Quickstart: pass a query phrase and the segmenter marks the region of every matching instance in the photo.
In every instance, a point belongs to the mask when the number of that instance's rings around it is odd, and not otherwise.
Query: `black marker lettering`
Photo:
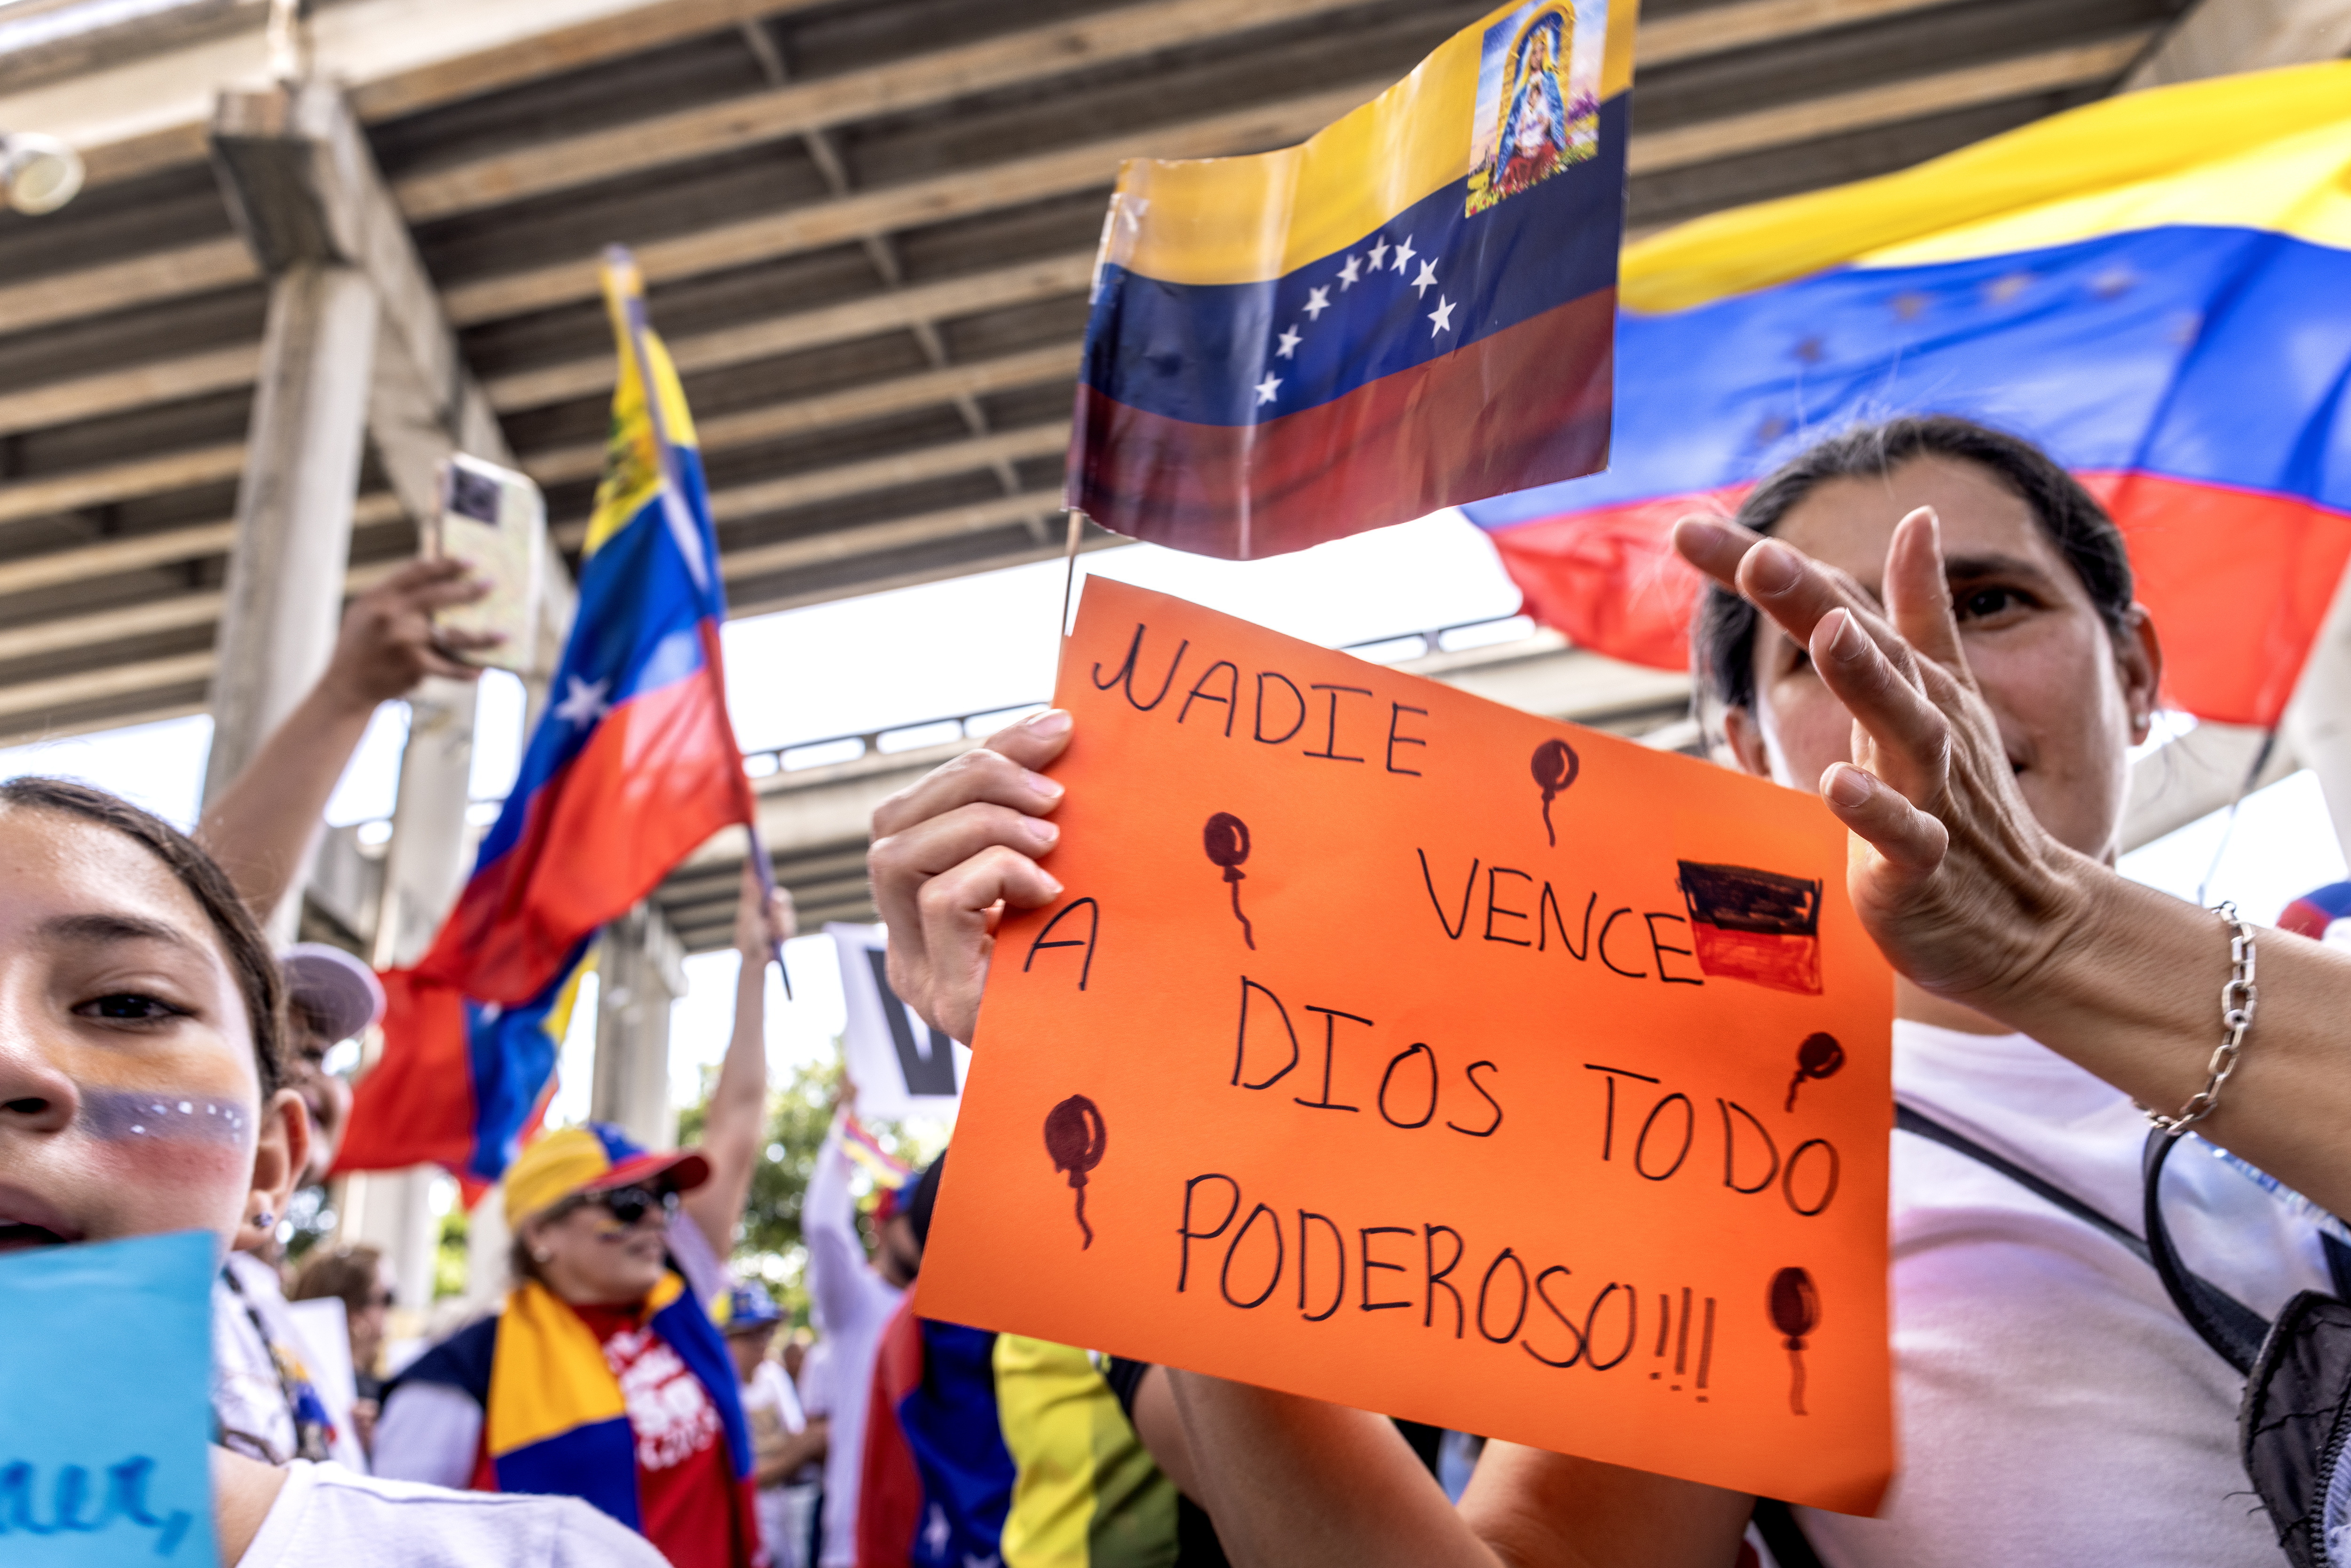
[[[1267,744],[1280,744],[1294,737],[1305,724],[1307,710],[1302,693],[1285,676],[1277,672],[1261,672],[1256,676],[1257,702],[1252,734],[1257,741]],[[1266,682],[1270,679],[1278,681],[1288,689],[1297,706],[1297,716],[1290,727],[1279,736],[1268,736],[1263,728],[1266,713]]]
[[[1630,1354],[1637,1338],[1637,1294],[1631,1286],[1611,1282],[1604,1288],[1586,1312],[1583,1335],[1587,1353],[1587,1364],[1595,1371],[1606,1371],[1618,1364]],[[1614,1357],[1604,1363],[1592,1349],[1592,1338],[1595,1321],[1602,1307],[1608,1298],[1621,1289],[1625,1292],[1626,1309],[1626,1330],[1624,1346]]]
[[[1497,936],[1493,928],[1493,922],[1498,915],[1508,918],[1526,919],[1526,913],[1500,907],[1498,904],[1496,880],[1499,875],[1511,875],[1532,883],[1530,873],[1510,868],[1492,866],[1488,868],[1488,906],[1484,935],[1486,940],[1524,946],[1531,945],[1526,940],[1504,936]]]
[[[1087,949],[1077,988],[1081,992],[1086,989],[1098,934],[1100,913],[1098,902],[1090,895],[1073,901],[1053,915],[1040,931],[1032,942],[1022,966],[1022,973],[1027,973],[1039,953],[1048,950],[1081,946]],[[1047,940],[1059,925],[1081,908],[1090,910],[1088,936],[1082,939]]]
[[[1434,1293],[1437,1288],[1445,1289],[1452,1299],[1456,1313],[1456,1339],[1463,1337],[1465,1308],[1458,1290],[1447,1281],[1462,1258],[1465,1246],[1459,1233],[1449,1227],[1441,1225],[1424,1225],[1425,1268],[1424,1327],[1433,1326]],[[1436,1267],[1434,1239],[1440,1232],[1452,1239],[1452,1255],[1441,1270]]]
[[[1426,1125],[1433,1118],[1438,1097],[1438,1069],[1432,1049],[1426,1044],[1416,1042],[1392,1059],[1382,1077],[1377,1104],[1380,1113],[1390,1124],[1402,1129],[1415,1129]],[[1426,1106],[1416,1120],[1401,1120],[1389,1109],[1388,1100],[1392,1080],[1398,1068],[1416,1056],[1425,1058],[1427,1064],[1428,1084]]]
[[[1373,1028],[1373,1021],[1338,1009],[1308,1005],[1305,1010],[1324,1014],[1326,1022],[1325,1059],[1321,1099],[1312,1101],[1294,1096],[1294,1103],[1311,1108],[1332,1109],[1353,1113],[1360,1111],[1360,1107],[1332,1102],[1331,1090],[1335,1046],[1335,1022],[1342,1018]]]
[[[1277,995],[1268,988],[1243,977],[1239,1022],[1237,1039],[1236,1061],[1231,1084],[1256,1091],[1270,1088],[1294,1069],[1301,1058],[1300,1044],[1286,1009]],[[1291,1055],[1285,1066],[1260,1082],[1243,1083],[1242,1077],[1246,1052],[1249,995],[1252,990],[1261,993],[1276,1007],[1290,1043]]]
[[[1475,857],[1466,879],[1458,917],[1449,922],[1446,920],[1442,904],[1434,888],[1433,880],[1425,852],[1416,849],[1424,876],[1424,882],[1443,929],[1450,939],[1458,939],[1466,926],[1468,907],[1473,894],[1476,877],[1480,863]]]
[[[1126,698],[1138,711],[1148,712],[1159,706],[1168,692],[1188,645],[1188,640],[1182,642],[1157,694],[1148,704],[1140,700],[1134,690],[1134,682],[1141,651],[1147,629],[1146,624],[1139,621],[1123,664],[1107,680],[1103,679],[1098,661],[1093,666],[1092,678],[1098,690],[1106,691],[1123,683]]]
[[[1311,689],[1329,693],[1325,748],[1319,752],[1308,747],[1302,755],[1325,759],[1364,762],[1365,758],[1335,753],[1335,733],[1337,696],[1343,692],[1370,696],[1374,694],[1367,689],[1316,683]]]
[[[1499,1129],[1503,1120],[1503,1111],[1495,1096],[1478,1081],[1476,1074],[1480,1068],[1499,1071],[1497,1064],[1490,1061],[1481,1061],[1471,1063],[1465,1071],[1465,1076],[1474,1091],[1485,1099],[1493,1111],[1493,1120],[1485,1130],[1473,1130],[1448,1120],[1446,1124],[1448,1128],[1470,1136],[1481,1138],[1492,1136]]]
[[[1299,1307],[1301,1317],[1309,1322],[1324,1322],[1337,1312],[1343,1301],[1345,1260],[1343,1233],[1330,1218],[1301,1209],[1299,1213],[1300,1246]],[[1330,1306],[1319,1312],[1308,1313],[1308,1275],[1310,1257],[1308,1225],[1310,1221],[1318,1222],[1329,1231],[1332,1243],[1337,1270]]]
[[[1409,1299],[1374,1301],[1371,1295],[1374,1270],[1407,1271],[1407,1266],[1377,1260],[1372,1257],[1370,1238],[1376,1234],[1412,1235],[1410,1228],[1399,1227],[1371,1227],[1359,1229],[1362,1262],[1361,1276],[1361,1310],[1368,1312],[1409,1307]]]
[[[1625,1070],[1587,1063],[1584,1070],[1603,1073],[1607,1087],[1603,1155],[1604,1162],[1611,1159],[1613,1152],[1613,1127],[1615,1101],[1614,1080],[1619,1076],[1652,1084],[1660,1082],[1656,1078]]]
[[[1664,1181],[1676,1174],[1687,1156],[1694,1141],[1694,1111],[1688,1096],[1677,1091],[1663,1098],[1656,1104],[1644,1123],[1636,1145],[1634,1163],[1637,1173],[1650,1181]],[[1671,1164],[1662,1171],[1653,1173],[1647,1166],[1646,1154],[1655,1123],[1667,1107],[1677,1102],[1683,1112],[1685,1126],[1679,1148]]]
[[[1533,1347],[1531,1339],[1520,1341],[1520,1347],[1543,1364],[1559,1369],[1573,1367],[1583,1356],[1586,1346],[1581,1331],[1549,1295],[1547,1281],[1553,1274],[1569,1275],[1573,1271],[1564,1266],[1554,1265],[1542,1270],[1535,1279],[1535,1292],[1560,1324],[1575,1341],[1574,1350],[1564,1359],[1555,1359],[1544,1355]]]
[[[1482,1336],[1494,1344],[1507,1343],[1516,1337],[1527,1313],[1531,1294],[1530,1281],[1525,1266],[1511,1249],[1506,1247],[1489,1265],[1481,1281],[1477,1322]],[[1489,1296],[1495,1275],[1506,1261],[1516,1270],[1519,1300],[1509,1327],[1496,1334],[1487,1327]]]
[[[1687,925],[1687,921],[1684,917],[1667,913],[1647,913],[1643,917],[1648,928],[1658,975],[1664,984],[1704,985],[1701,977],[1676,977],[1667,972],[1665,957],[1667,953],[1692,956],[1692,949],[1664,945],[1656,931],[1655,922],[1663,919]]]
[[[1819,1215],[1829,1206],[1836,1192],[1841,1174],[1841,1160],[1835,1148],[1824,1139],[1814,1138],[1799,1145],[1788,1156],[1782,1182],[1783,1195],[1791,1209],[1800,1216],[1808,1218]],[[1798,1168],[1805,1154],[1816,1147],[1825,1152],[1829,1162],[1825,1183],[1817,1202],[1808,1207],[1799,1202],[1793,1190]]]
[[[1677,1376],[1682,1375],[1686,1370],[1688,1344],[1692,1294],[1691,1287],[1684,1286],[1681,1291],[1679,1325],[1676,1345],[1674,1371]]]
[[[1183,1217],[1179,1228],[1179,1269],[1178,1293],[1184,1293],[1188,1282],[1188,1249],[1191,1240],[1212,1239],[1222,1234],[1238,1213],[1242,1189],[1237,1180],[1220,1173],[1207,1173],[1186,1181]],[[1225,1182],[1231,1189],[1231,1201],[1226,1215],[1214,1228],[1207,1231],[1193,1230],[1191,1224],[1195,1189],[1201,1185],[1211,1180]]]
[[[1619,918],[1634,912],[1628,907],[1614,910],[1604,924],[1598,937],[1598,949],[1604,963],[1609,969],[1620,975],[1635,978],[1647,977],[1647,971],[1633,971],[1625,969],[1610,959],[1607,945],[1609,934]]]
[[[1227,706],[1223,734],[1229,738],[1238,706],[1238,668],[1230,661],[1219,661],[1208,667],[1192,687],[1179,713],[1178,723],[1182,724],[1188,716],[1189,707],[1197,700],[1214,701]],[[1228,694],[1222,697],[1205,691],[1207,683],[1219,669],[1228,673]]]
[[[1546,950],[1549,926],[1546,923],[1546,915],[1551,925],[1556,925],[1562,937],[1563,949],[1580,962],[1587,959],[1591,946],[1591,923],[1596,906],[1597,892],[1589,895],[1583,923],[1583,942],[1581,949],[1569,940],[1564,928],[1563,918],[1551,885],[1547,881],[1543,884],[1537,914],[1538,936],[1538,951]]]
[[[1386,772],[1415,777],[1423,776],[1416,770],[1396,767],[1394,758],[1395,748],[1399,745],[1427,746],[1425,738],[1401,736],[1397,730],[1397,723],[1402,712],[1411,712],[1426,716],[1427,710],[1392,702],[1391,726],[1388,733],[1385,760]]]
[[[1219,1278],[1220,1293],[1228,1304],[1246,1310],[1253,1310],[1269,1299],[1279,1283],[1285,1261],[1284,1245],[1279,1218],[1270,1207],[1260,1202],[1254,1207],[1229,1243]],[[1260,1215],[1270,1221],[1276,1249],[1272,1272],[1262,1291],[1253,1299],[1242,1301],[1232,1294],[1228,1278],[1238,1251]]]
[[[1770,1186],[1781,1173],[1781,1161],[1775,1141],[1763,1124],[1743,1106],[1718,1098],[1718,1104],[1722,1118],[1725,1147],[1724,1186],[1741,1194],[1753,1195]],[[1741,1185],[1736,1178],[1735,1129],[1731,1118],[1734,1112],[1747,1122],[1761,1137],[1770,1159],[1769,1170],[1753,1185]]]

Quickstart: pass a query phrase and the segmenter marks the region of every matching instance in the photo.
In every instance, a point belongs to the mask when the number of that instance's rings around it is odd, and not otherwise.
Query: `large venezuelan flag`
[[[1672,556],[1667,532],[1680,514],[1734,507],[1750,485],[1811,439],[1852,423],[1924,412],[1968,415],[2040,441],[2101,496],[2127,536],[2139,589],[2167,642],[2169,699],[2204,719],[2265,726],[2278,721],[2351,549],[2351,63],[2328,63],[2200,82],[2103,100],[1886,178],[1711,216],[1631,246],[1625,256],[1614,465],[1606,475],[1464,507],[1488,529],[1533,613],[1585,646],[1652,666],[1683,666],[1696,576]]]
[[[1635,0],[1531,0],[1498,10],[1443,45],[1404,81],[1298,147],[1252,157],[1125,164],[1106,221],[1076,405],[1067,501],[1112,531],[1230,559],[1275,555],[1467,501],[1593,471],[1607,460],[1615,269],[1621,235]]]
[[[381,1169],[434,1161],[476,1181],[495,1181],[545,1105],[570,993],[596,930],[644,895],[684,858],[725,825],[753,821],[753,801],[724,701],[718,630],[726,616],[718,555],[691,416],[665,349],[645,323],[641,280],[623,254],[607,261],[604,281],[620,356],[611,434],[580,570],[578,607],[567,647],[514,788],[479,851],[475,872],[426,956],[413,970],[386,974],[385,1053],[360,1083],[338,1169]]]

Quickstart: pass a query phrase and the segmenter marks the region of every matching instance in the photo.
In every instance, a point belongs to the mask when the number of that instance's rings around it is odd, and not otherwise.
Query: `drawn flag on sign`
[[[1698,965],[1708,977],[1737,978],[1782,991],[1818,995],[1822,990],[1818,932],[1822,882],[1732,865],[1701,863],[1679,862],[1679,884],[1687,904]]]
[[[842,1046],[848,1071],[857,1089],[856,1114],[869,1121],[895,1121],[911,1113],[952,1115],[959,1100],[969,1055],[967,1049],[933,1029],[892,990],[887,978],[884,928],[880,925],[827,923],[840,958],[846,1019]]]
[[[1269,557],[1489,496],[1594,472],[1608,460],[1616,255],[1621,238],[1634,5],[1603,0],[1531,0],[1497,10],[1445,43],[1405,80],[1299,146],[1251,157],[1126,162],[1106,218],[1076,405],[1067,486],[1068,503],[1115,532],[1227,559]]]

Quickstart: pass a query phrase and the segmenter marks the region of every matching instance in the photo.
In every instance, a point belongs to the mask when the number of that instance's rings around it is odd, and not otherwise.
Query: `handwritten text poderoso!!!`
[[[1128,586],[1092,580],[1065,648],[1056,701],[1076,714],[1050,868],[1067,890],[1052,905],[1001,923],[956,1145],[920,1286],[922,1312],[1236,1377],[1414,1418],[1833,1508],[1873,1506],[1892,1453],[1885,1343],[1887,976],[1836,891],[1844,838],[1814,800],[1605,735],[1568,728]],[[1071,1180],[1072,1105],[1082,1106],[1083,1187]]]

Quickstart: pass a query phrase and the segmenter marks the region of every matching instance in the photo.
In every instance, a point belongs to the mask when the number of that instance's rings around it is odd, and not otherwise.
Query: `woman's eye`
[[[1956,597],[1955,609],[1959,619],[1989,619],[2030,603],[2026,597],[2013,589],[2003,587],[1982,587],[1963,591]]]
[[[141,1021],[180,1016],[182,1010],[153,997],[132,993],[118,993],[99,997],[83,1004],[74,1010],[86,1016],[119,1020]]]

